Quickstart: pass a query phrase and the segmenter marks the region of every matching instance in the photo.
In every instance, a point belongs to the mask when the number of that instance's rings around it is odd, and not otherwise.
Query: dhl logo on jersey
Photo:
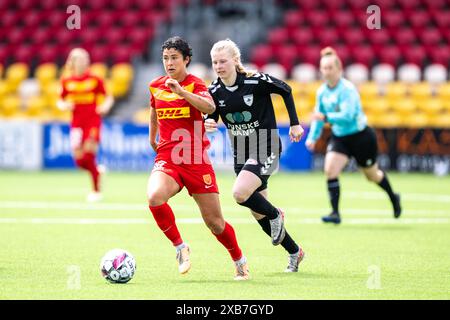
[[[177,100],[185,98],[183,98],[177,94],[172,92],[157,88],[151,87],[150,88],[152,95],[153,93],[154,98],[160,100],[168,102]],[[191,93],[193,92],[194,88],[194,82],[184,87],[185,90]]]
[[[91,104],[95,102],[96,102],[96,98],[95,93],[91,92],[87,92],[89,93],[69,93],[66,98],[66,100],[72,102],[76,104]]]
[[[158,109],[156,110],[158,119],[160,120],[163,119],[170,119],[189,118],[190,116],[190,108],[188,107],[182,107],[178,108],[164,108]]]
[[[92,91],[97,87],[98,83],[99,82],[95,79],[85,79],[87,80],[79,81],[67,81],[66,84],[66,89],[67,91],[76,92],[81,92]]]

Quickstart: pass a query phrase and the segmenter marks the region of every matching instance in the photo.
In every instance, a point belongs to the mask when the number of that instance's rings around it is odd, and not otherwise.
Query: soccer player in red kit
[[[100,174],[96,162],[96,156],[100,139],[101,116],[107,113],[112,106],[114,101],[112,96],[106,94],[103,82],[101,79],[89,73],[90,58],[88,52],[81,48],[75,48],[70,52],[65,66],[70,76],[62,78],[62,84],[61,96],[57,104],[60,109],[65,110],[71,110],[73,113],[70,131],[70,141],[75,162],[77,166],[89,172],[92,179],[93,189],[86,199],[90,202],[100,201],[102,197],[100,190]],[[104,98],[103,103],[98,104],[99,98]]]
[[[176,225],[174,213],[167,202],[185,186],[198,205],[204,222],[218,240],[229,252],[235,264],[236,269],[235,280],[247,280],[249,275],[247,262],[239,247],[233,227],[224,220],[221,210],[215,174],[206,152],[209,142],[205,134],[203,123],[202,113],[209,114],[215,112],[215,105],[203,81],[186,71],[191,60],[192,51],[188,43],[180,37],[172,37],[165,41],[162,47],[162,56],[164,68],[167,75],[157,78],[150,83],[150,144],[157,153],[154,166],[148,182],[147,194],[149,203],[149,207],[158,226],[176,248],[179,273],[183,274],[187,273],[191,267],[190,256],[190,247],[183,240]],[[155,140],[159,129],[159,139],[158,144]]]

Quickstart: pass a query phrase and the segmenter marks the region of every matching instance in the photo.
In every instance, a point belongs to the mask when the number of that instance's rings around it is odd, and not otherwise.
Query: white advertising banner
[[[38,122],[23,120],[0,120],[0,169],[40,170],[42,166],[42,125]]]

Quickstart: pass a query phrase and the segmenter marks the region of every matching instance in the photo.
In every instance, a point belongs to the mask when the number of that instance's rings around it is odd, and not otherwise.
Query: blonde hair
[[[321,58],[325,57],[330,56],[334,57],[336,62],[337,67],[342,70],[343,66],[342,62],[338,55],[337,54],[336,50],[331,47],[326,47],[320,51]]]
[[[210,53],[226,50],[237,63],[236,66],[236,71],[240,73],[245,73],[247,77],[248,76],[251,76],[258,72],[256,71],[258,70],[247,70],[243,65],[241,59],[241,53],[239,47],[231,39],[227,38],[227,39],[216,42],[213,46]]]
[[[90,64],[90,58],[89,54],[85,49],[81,48],[75,48],[70,51],[70,52],[66,61],[66,65],[65,66],[70,72],[74,72],[76,68],[81,68],[83,72],[84,71],[88,69]],[[80,65],[75,63],[79,58],[84,59],[85,65]]]

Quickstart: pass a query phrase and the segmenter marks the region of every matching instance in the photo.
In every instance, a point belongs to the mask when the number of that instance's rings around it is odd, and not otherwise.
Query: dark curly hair
[[[190,63],[192,58],[192,49],[189,45],[187,41],[177,35],[166,40],[163,44],[161,48],[161,52],[163,52],[165,48],[166,49],[170,49],[172,48],[178,51],[182,54],[183,58],[189,57],[189,61],[187,64],[188,67]]]

